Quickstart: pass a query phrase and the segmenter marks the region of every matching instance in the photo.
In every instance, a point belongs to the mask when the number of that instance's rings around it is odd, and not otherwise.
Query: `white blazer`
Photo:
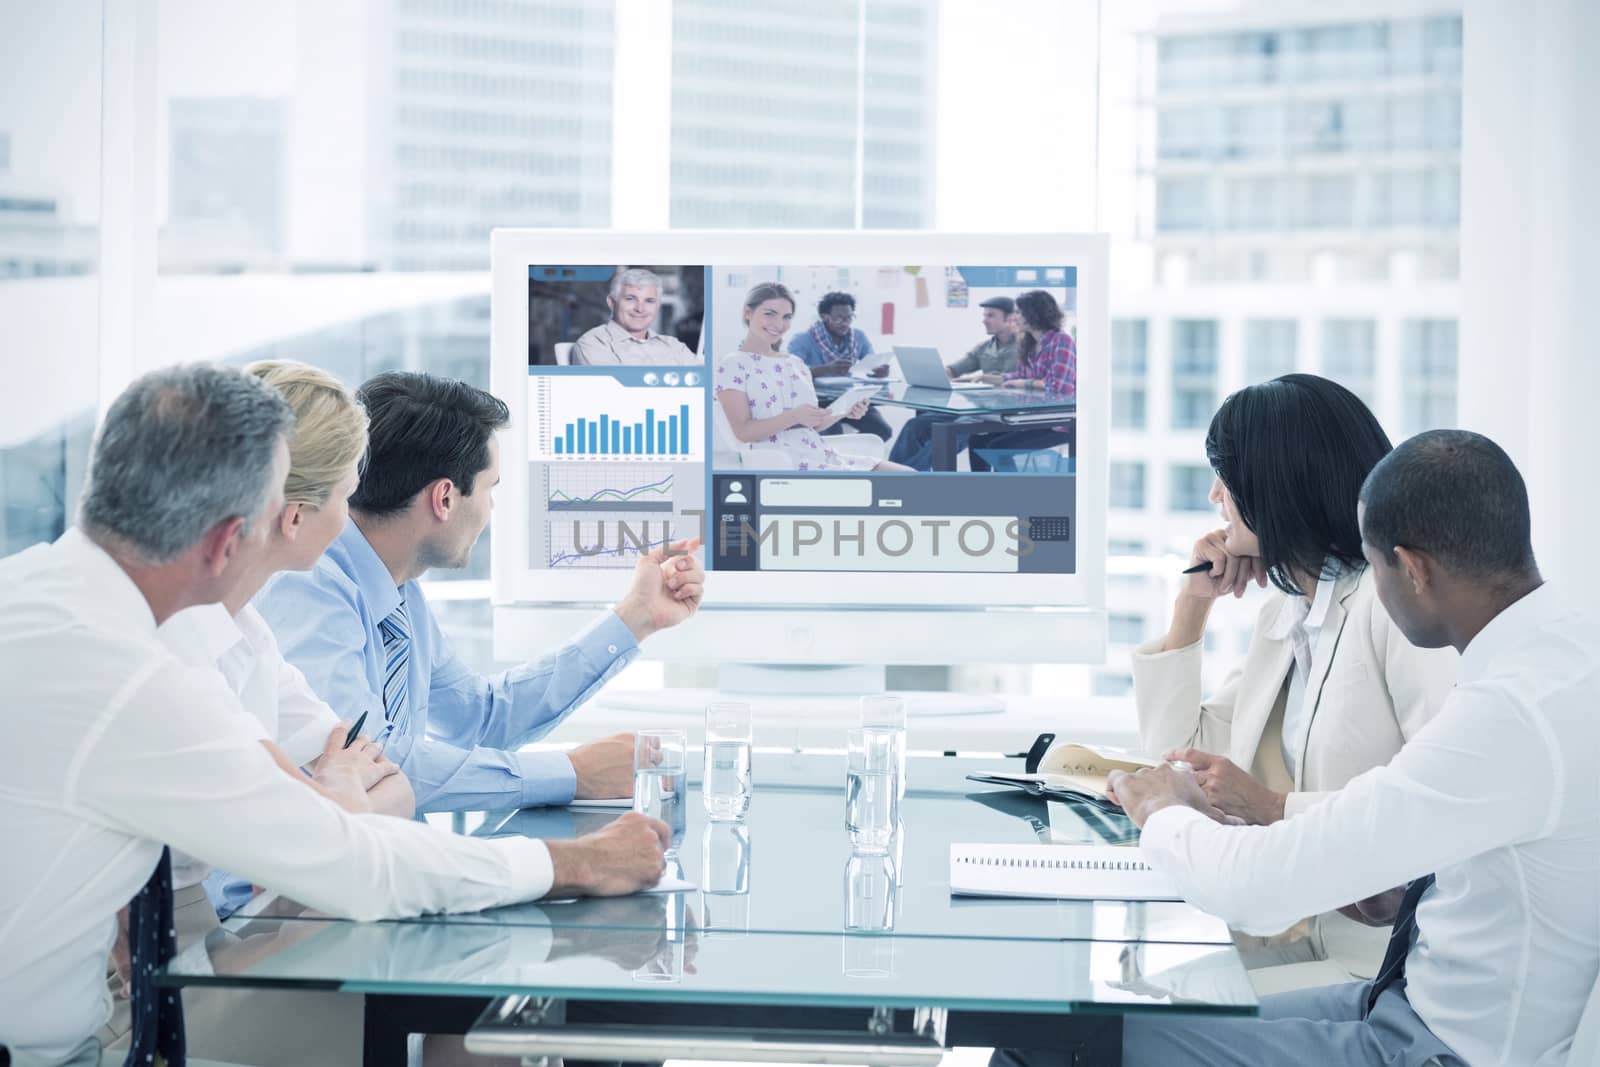
[[[1279,614],[1292,608],[1287,595],[1276,591],[1261,608],[1246,656],[1208,700],[1201,695],[1202,642],[1163,652],[1160,637],[1136,648],[1131,662],[1142,747],[1155,756],[1171,748],[1192,747],[1224,755],[1268,786],[1287,793],[1285,817],[1293,817],[1365,771],[1384,765],[1438,711],[1455,680],[1458,658],[1452,649],[1418,649],[1403,636],[1377,599],[1370,566],[1338,577],[1315,649],[1305,691],[1310,717],[1296,779],[1290,782],[1280,749],[1283,712],[1294,647]],[[1387,928],[1364,928],[1335,912],[1319,918],[1318,927],[1347,946],[1327,953],[1353,974],[1369,977],[1381,960]]]

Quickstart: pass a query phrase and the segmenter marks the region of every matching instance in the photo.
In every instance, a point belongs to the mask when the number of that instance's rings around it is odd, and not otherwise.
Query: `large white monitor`
[[[502,479],[492,530],[496,650],[510,660],[557,642],[627,589],[639,552],[664,540],[703,534],[708,575],[704,608],[693,622],[652,638],[646,656],[708,662],[902,664],[1101,661],[1104,647],[1104,531],[1109,360],[1106,238],[1102,235],[940,235],[890,232],[652,233],[501,229],[493,232],[492,389],[511,407],[512,427],[500,437]],[[1023,340],[1023,348],[1048,346],[1012,375],[1050,362],[1051,379],[946,390],[927,382],[928,353],[906,356],[918,384],[905,382],[894,349],[933,349],[944,364],[955,364],[989,339],[1007,302],[1023,301],[1068,336]],[[815,428],[832,397],[855,389],[857,419]],[[1075,396],[1060,374],[1066,345],[1076,354]]]

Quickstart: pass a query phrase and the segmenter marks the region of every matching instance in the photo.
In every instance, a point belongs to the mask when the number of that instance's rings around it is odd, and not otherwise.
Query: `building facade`
[[[1313,8],[1258,4],[1224,15],[1162,19],[1139,39],[1137,80],[1139,212],[1134,239],[1148,251],[1150,276],[1113,291],[1108,606],[1111,651],[1106,666],[1090,676],[1093,692],[1114,695],[1132,685],[1127,663],[1132,646],[1165,631],[1182,566],[1195,540],[1219,524],[1203,442],[1211,414],[1229,391],[1291,371],[1313,372],[1340,381],[1368,402],[1395,442],[1421,430],[1455,423],[1458,313],[1461,19],[1458,6],[1416,5],[1401,17],[1383,13],[1393,7],[1345,8],[1335,17]],[[1244,653],[1263,593],[1218,606],[1206,638],[1208,689]]]
[[[930,228],[934,225],[935,117],[938,46],[937,5],[913,0],[823,0],[800,7],[756,7],[733,0],[676,0],[673,7],[671,225],[680,228]]]

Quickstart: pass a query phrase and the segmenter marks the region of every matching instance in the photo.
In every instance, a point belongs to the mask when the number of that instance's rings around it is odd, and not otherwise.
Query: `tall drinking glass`
[[[899,816],[900,733],[890,729],[866,728],[849,731],[848,738],[845,821],[855,851],[882,853],[889,850]]]
[[[633,809],[665,822],[671,830],[671,840],[665,854],[669,858],[676,857],[685,831],[686,817],[684,795],[686,742],[685,732],[677,730],[637,731],[634,764]]]
[[[742,703],[711,703],[705,710],[705,742],[702,795],[705,810],[712,821],[738,821],[747,814],[752,794],[752,730],[750,705]]]
[[[745,824],[731,821],[707,822],[703,832],[701,878],[703,922],[707,938],[740,938],[748,931],[751,851],[749,829]]]
[[[887,729],[896,731],[899,737],[898,798],[903,801],[906,789],[907,715],[905,701],[901,697],[883,694],[864,696],[860,698],[860,726],[864,729]]]

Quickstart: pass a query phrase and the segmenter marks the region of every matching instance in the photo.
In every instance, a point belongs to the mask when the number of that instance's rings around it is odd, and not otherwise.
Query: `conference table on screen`
[[[1133,847],[1138,832],[1124,817],[969,782],[967,773],[1021,769],[1021,758],[911,756],[898,833],[886,857],[854,855],[843,822],[844,753],[755,750],[751,809],[740,824],[710,821],[698,799],[698,753],[690,753],[686,826],[670,869],[695,889],[608,899],[532,902],[479,912],[380,922],[333,920],[264,893],[207,939],[209,961],[180,956],[161,979],[165,985],[311,989],[365,994],[364,1063],[404,1063],[407,1033],[468,1033],[476,1021],[520,1004],[565,1010],[568,1022],[588,1011],[647,1027],[658,1060],[673,1052],[674,1030],[711,1026],[753,1041],[778,1031],[793,1045],[794,1035],[905,1032],[921,1045],[866,1052],[850,1062],[912,1063],[919,1048],[1031,1044],[1083,1051],[1087,1062],[1115,1062],[1125,1012],[1254,1015],[1257,1001],[1224,923],[1186,904],[951,897],[948,852],[952,843],[1111,843]],[[620,811],[571,807],[483,813],[455,823],[477,835],[569,838],[601,827]]]
[[[955,471],[958,452],[958,431],[995,433],[1041,426],[1065,425],[1069,456],[1076,457],[1076,401],[1008,388],[945,390],[910,385],[902,380],[890,380],[870,399],[870,403],[953,417],[935,422],[931,429],[932,441],[931,465],[933,471]],[[824,378],[814,380],[819,400],[824,405],[842,395],[851,385],[874,384],[874,379]]]

